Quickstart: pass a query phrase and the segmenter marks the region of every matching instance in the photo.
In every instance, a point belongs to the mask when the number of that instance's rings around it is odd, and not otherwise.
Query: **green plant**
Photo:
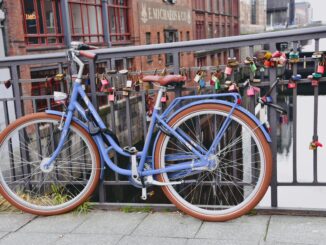
[[[140,207],[124,206],[126,207],[122,207],[121,210],[122,212],[127,213],[132,213],[139,212],[148,213],[153,211],[152,208],[148,207]]]
[[[93,208],[93,204],[89,201],[85,201],[84,203],[79,206],[73,211],[75,215],[88,214]]]

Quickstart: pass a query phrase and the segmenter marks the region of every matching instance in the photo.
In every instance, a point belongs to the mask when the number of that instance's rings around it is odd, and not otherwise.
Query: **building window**
[[[256,0],[251,0],[251,24],[257,24],[257,20],[256,11],[257,7],[256,9],[257,4]]]
[[[207,58],[205,57],[199,57],[201,58],[197,58],[197,65],[198,67],[202,67],[207,65]]]
[[[130,34],[128,26],[128,4],[127,0],[109,0],[108,8],[109,22],[111,40],[113,43],[122,42],[120,41],[125,42],[130,40]]]
[[[22,0],[22,5],[24,20],[25,38],[27,45],[54,45],[63,44],[63,32],[62,27],[61,12],[60,1],[50,0]]]
[[[196,21],[196,39],[205,39],[205,22],[203,21]]]
[[[213,29],[213,25],[214,24],[210,23],[208,25],[208,38],[213,38],[214,37],[213,34],[214,36],[213,32],[214,33]]]
[[[205,11],[205,1],[203,0],[193,0],[193,5],[195,10],[204,11]]]
[[[151,33],[150,32],[146,32],[146,44],[149,45],[151,44]],[[153,59],[152,60],[152,55],[148,55],[147,58],[147,63],[152,63]]]
[[[86,43],[103,43],[104,39],[102,19],[102,7],[101,0],[92,0],[88,1],[80,0],[69,0],[70,15],[72,34],[72,39],[75,41],[80,41]]]
[[[165,43],[170,43],[179,41],[178,40],[178,31],[176,30],[166,30],[164,31],[165,37]],[[171,53],[167,54],[166,55],[166,66],[168,66],[173,65],[174,61],[173,58],[173,54],[169,54]]]
[[[215,13],[219,13],[219,0],[215,0]]]
[[[186,40],[189,41],[190,41],[190,32],[188,30],[186,33]]]
[[[217,37],[220,37],[220,28],[218,23],[216,23],[215,28],[215,35],[213,36]]]

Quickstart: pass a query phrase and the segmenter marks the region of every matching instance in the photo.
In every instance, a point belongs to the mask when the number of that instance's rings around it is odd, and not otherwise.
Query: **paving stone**
[[[146,218],[137,228],[132,234],[138,236],[147,236],[166,237],[175,238],[173,237],[186,238],[194,238],[200,227],[202,223],[200,220],[185,215],[181,215],[177,213],[155,213],[147,216]]]
[[[136,245],[168,245],[184,245],[187,243],[187,239],[183,238],[168,238],[158,237],[138,236],[125,236],[119,241],[118,245],[127,245],[131,244]]]
[[[256,245],[260,244],[256,241],[257,242],[251,241],[243,241],[225,240],[207,239],[190,239],[187,241],[187,245]]]
[[[129,235],[144,219],[148,214],[146,213],[128,213],[105,211],[94,212],[83,224],[73,231],[73,233],[81,233],[108,234],[125,235]]]
[[[266,241],[273,243],[276,242],[306,244],[326,244],[326,218],[318,217],[305,217],[283,216],[272,216],[268,231],[267,237]]]
[[[72,231],[77,227],[83,223],[89,216],[90,215],[78,215],[71,213],[69,214],[46,217],[38,217],[31,222],[20,230],[20,232],[24,232],[25,233],[29,232],[46,233],[58,233],[62,234],[71,232]]]
[[[58,245],[71,245],[75,244],[80,245],[90,245],[88,244],[97,245],[110,245],[117,244],[117,242],[123,237],[120,235],[110,235],[110,236],[102,234],[91,234],[93,235],[85,234],[66,234],[58,240],[55,244]]]
[[[42,244],[43,245],[54,244],[57,239],[59,239],[59,235],[57,234],[34,233],[28,233],[16,232],[10,234],[4,238],[0,240],[0,245],[16,245],[23,244],[34,245],[38,245]]]
[[[249,241],[255,243],[257,243],[264,239],[269,218],[269,216],[248,216],[241,218],[228,222],[219,223],[207,222],[204,223],[195,238],[216,239],[220,240],[241,241]]]
[[[0,232],[6,232],[15,231],[17,230],[24,225],[32,220],[36,216],[28,214],[12,213],[1,213],[0,216]]]

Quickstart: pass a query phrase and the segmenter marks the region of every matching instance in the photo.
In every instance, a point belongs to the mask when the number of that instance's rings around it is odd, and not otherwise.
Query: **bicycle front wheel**
[[[200,219],[210,221],[226,221],[244,215],[257,205],[266,192],[271,179],[272,165],[272,156],[269,144],[261,130],[249,117],[239,110],[235,110],[230,119],[230,123],[222,137],[220,142],[209,158],[212,164],[209,168],[192,169],[158,175],[158,180],[162,182],[183,181],[181,185],[171,185],[162,187],[165,194],[171,202],[175,204],[178,208],[188,214]],[[186,109],[171,119],[168,123],[171,127],[180,132],[188,139],[189,144],[185,145],[172,136],[161,133],[156,144],[154,155],[155,168],[161,168],[187,162],[195,162],[199,160],[190,148],[196,148],[203,152],[207,152],[230,112],[231,108],[227,106],[218,104],[202,104]]]
[[[0,193],[14,206],[24,211],[38,215],[53,215],[67,212],[75,208],[87,200],[96,187],[99,178],[100,168],[100,157],[96,146],[93,140],[85,130],[74,122],[72,123],[65,141],[63,148],[49,169],[45,169],[42,164],[50,158],[57,147],[61,133],[59,128],[61,117],[44,113],[36,113],[21,118],[8,126],[0,135]]]

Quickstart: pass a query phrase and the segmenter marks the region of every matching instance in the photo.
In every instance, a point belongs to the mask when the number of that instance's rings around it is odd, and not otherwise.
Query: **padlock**
[[[315,150],[319,147],[323,147],[323,143],[322,145],[319,141],[314,141],[310,143],[309,149],[311,150]]]
[[[314,87],[318,87],[319,85],[319,80],[315,79],[312,79],[311,81],[311,85]]]
[[[300,74],[295,74],[297,75],[292,75],[292,80],[295,81],[300,81],[302,77]]]
[[[295,51],[292,50],[289,55],[289,62],[293,64],[298,63],[300,60],[299,56],[299,52]]]
[[[250,64],[250,68],[252,73],[255,73],[257,69],[257,67],[255,63],[251,63],[253,64]]]
[[[268,60],[265,60],[264,62],[264,66],[265,68],[269,68],[272,67],[272,62]]]
[[[320,62],[317,67],[317,73],[324,74],[325,69],[324,64],[325,63]]]
[[[227,62],[227,66],[234,68],[238,67],[239,66],[239,62],[237,61],[236,57],[232,57],[232,58],[229,57]]]
[[[312,56],[312,59],[321,59],[323,55],[323,52],[317,51],[319,52],[314,52]]]
[[[221,84],[219,80],[218,79],[215,83],[215,90],[220,90],[221,88]]]
[[[234,83],[232,83],[229,87],[228,91],[231,92],[238,92],[238,88],[236,84]]]
[[[255,96],[255,91],[253,87],[251,85],[247,90],[247,96],[251,97]]]
[[[55,81],[62,81],[64,79],[65,75],[63,74],[56,74],[54,78]]]
[[[132,86],[132,81],[131,80],[127,80],[126,82],[126,86],[127,88],[131,88]]]
[[[296,88],[296,83],[293,81],[289,81],[288,86],[289,89],[293,89]]]
[[[226,66],[225,70],[225,74],[229,76],[230,75],[232,74],[233,69],[231,67],[227,66]]]
[[[109,84],[109,83],[106,79],[102,79],[101,82],[101,87],[100,91],[103,92],[104,92],[104,91]]]
[[[313,73],[312,75],[314,79],[318,79],[322,78],[322,74],[318,73]]]
[[[204,79],[200,79],[199,81],[199,85],[201,89],[206,87],[206,83]]]
[[[201,71],[198,71],[196,75],[195,76],[194,81],[198,83],[202,77],[202,75],[203,75]]]
[[[8,80],[4,82],[5,87],[8,89],[10,88],[12,84],[11,81],[12,80]]]
[[[115,96],[113,92],[112,94],[110,94],[108,95],[108,99],[110,102],[114,102],[115,100]]]

